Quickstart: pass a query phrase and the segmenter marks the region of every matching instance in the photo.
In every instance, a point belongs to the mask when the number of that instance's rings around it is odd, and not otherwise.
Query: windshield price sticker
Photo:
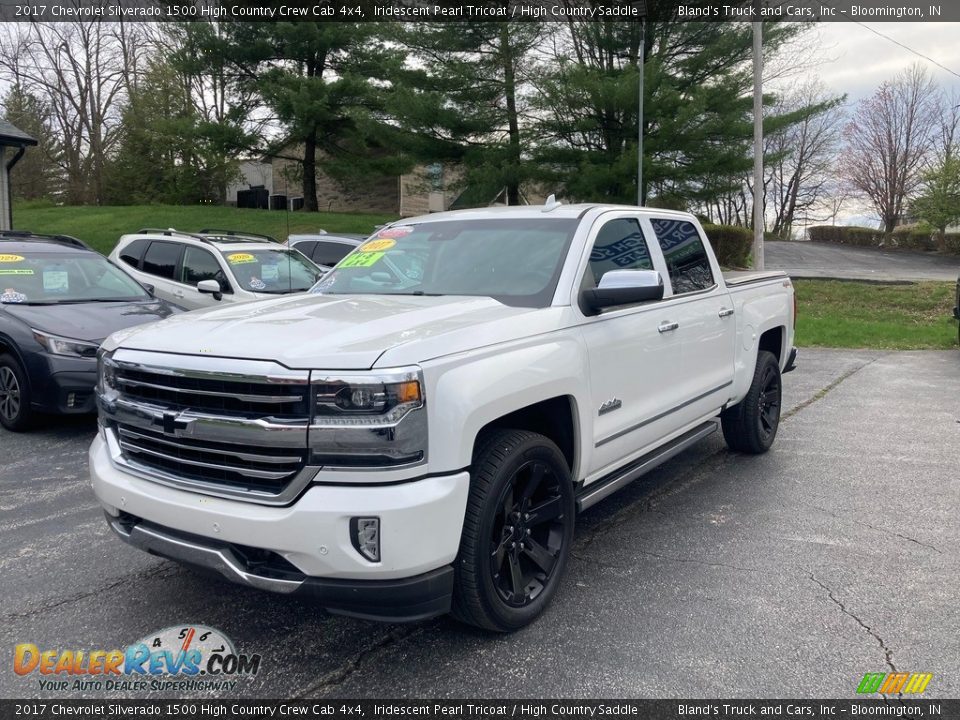
[[[387,228],[383,229],[377,233],[376,238],[381,239],[398,239],[410,234],[414,231],[412,226],[401,226],[399,227]]]
[[[22,262],[25,257],[13,254],[0,254],[0,263],[15,263]]]
[[[385,254],[384,252],[361,252],[363,251],[352,254],[343,260],[338,267],[340,268],[357,267],[370,267],[379,261]]]
[[[261,277],[263,281],[275,281],[279,279],[279,265],[263,265],[261,268]]]
[[[55,293],[66,293],[69,289],[69,275],[67,271],[44,271],[42,275],[43,277],[43,287],[45,291]]]
[[[357,249],[359,253],[380,253],[393,247],[397,244],[395,240],[391,238],[380,238],[369,241]]]
[[[252,254],[246,253],[235,253],[228,256],[227,257],[228,262],[233,265],[242,264],[255,263],[256,259]]]

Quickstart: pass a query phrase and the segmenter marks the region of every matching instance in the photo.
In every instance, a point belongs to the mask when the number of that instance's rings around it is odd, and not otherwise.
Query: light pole
[[[753,212],[754,234],[752,251],[754,270],[764,270],[764,240],[763,235],[764,223],[763,200],[763,149],[762,70],[763,66],[762,47],[762,22],[753,22],[752,26],[753,30],[753,63],[754,87],[753,104],[754,126],[754,165]]]
[[[643,206],[643,136],[644,102],[645,48],[645,19],[640,20],[640,38],[638,56],[638,162],[637,181],[638,185],[637,196],[637,206]]]

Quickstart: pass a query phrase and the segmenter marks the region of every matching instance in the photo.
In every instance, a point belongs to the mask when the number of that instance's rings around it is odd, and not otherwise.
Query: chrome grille
[[[207,482],[235,485],[261,491],[276,492],[283,489],[285,483],[298,473],[304,464],[304,451],[299,453],[282,448],[254,447],[166,437],[163,433],[149,431],[141,428],[117,425],[120,448],[126,457],[140,464],[182,477]]]
[[[282,504],[293,499],[310,479],[316,468],[307,467],[307,429],[310,421],[308,372],[291,370],[272,362],[166,354],[120,349],[110,359],[110,390],[98,396],[101,422],[108,430],[114,461],[156,481],[202,492],[270,504]]]
[[[161,404],[170,409],[181,410],[188,409],[196,411],[255,417],[265,415],[277,418],[301,418],[309,416],[309,394],[305,386],[272,384],[199,377],[164,375],[131,368],[120,368],[117,373],[117,382],[124,397],[136,401]]]

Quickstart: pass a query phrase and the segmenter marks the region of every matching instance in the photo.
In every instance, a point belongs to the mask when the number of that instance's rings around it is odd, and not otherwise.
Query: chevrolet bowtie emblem
[[[164,434],[172,435],[176,433],[176,430],[186,428],[188,423],[184,421],[179,420],[179,415],[174,413],[164,413],[161,419],[155,420],[156,424],[161,424],[163,429]]]

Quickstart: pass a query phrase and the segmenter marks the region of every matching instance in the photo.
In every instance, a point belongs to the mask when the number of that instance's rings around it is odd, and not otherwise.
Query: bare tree
[[[880,217],[886,234],[892,232],[902,217],[906,200],[920,185],[928,156],[932,148],[939,120],[938,93],[927,71],[916,63],[893,79],[882,84],[873,96],[859,103],[852,119],[845,129],[846,146],[843,161],[843,172],[853,188],[870,202]]]
[[[780,97],[774,115],[797,120],[780,131],[767,134],[765,152],[768,159],[765,181],[766,214],[772,221],[772,232],[781,237],[790,238],[795,220],[799,215],[808,216],[810,209],[818,205],[828,188],[840,141],[843,97],[830,97],[819,81],[814,80],[800,85],[797,89]]]
[[[0,31],[0,75],[42,99],[50,111],[53,128],[60,145],[59,157],[66,183],[66,200],[75,203],[102,203],[104,195],[104,178],[106,162],[115,143],[121,103],[128,89],[135,81],[137,59],[142,59],[144,47],[135,25],[78,20],[64,23],[10,23]]]

